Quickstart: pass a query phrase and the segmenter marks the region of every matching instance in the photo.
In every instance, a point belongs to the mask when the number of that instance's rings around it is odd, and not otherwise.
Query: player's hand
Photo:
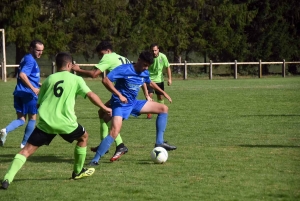
[[[121,102],[124,103],[128,103],[128,102],[127,98],[122,95],[119,96]]]
[[[112,114],[112,109],[108,107],[107,107],[103,109],[107,115],[108,114],[111,118]]]
[[[33,88],[32,91],[37,95],[38,95],[40,90],[38,89],[40,88]]]
[[[72,64],[72,70],[77,71],[81,70],[80,69],[79,65],[77,64]]]
[[[149,101],[153,101],[153,99],[148,95],[147,97],[146,95],[146,100]]]
[[[167,83],[169,87],[172,83],[172,80],[170,79],[169,78]]]
[[[171,98],[168,94],[164,93],[164,97],[167,98],[170,103],[172,103],[172,99]]]

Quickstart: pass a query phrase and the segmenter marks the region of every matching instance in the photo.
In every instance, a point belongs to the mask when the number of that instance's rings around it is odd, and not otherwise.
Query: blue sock
[[[25,129],[25,132],[22,142],[23,145],[26,145],[27,141],[29,138],[35,127],[36,120],[29,120],[27,125]]]
[[[23,125],[25,122],[21,119],[15,119],[17,120],[13,120],[6,128],[6,133],[8,133]]]
[[[164,141],[164,133],[167,125],[168,113],[161,113],[159,114],[158,115],[156,121],[156,144],[162,144]]]
[[[94,162],[98,162],[100,159],[106,152],[110,147],[113,142],[114,142],[114,138],[109,135],[107,135],[101,142],[93,159],[91,160]]]

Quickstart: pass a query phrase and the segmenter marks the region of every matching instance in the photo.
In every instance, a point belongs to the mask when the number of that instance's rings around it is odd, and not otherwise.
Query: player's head
[[[40,58],[43,52],[44,48],[43,42],[42,42],[39,40],[33,40],[32,42],[31,40],[30,47],[30,52],[34,58]]]
[[[73,59],[72,57],[69,53],[65,52],[61,52],[56,55],[56,64],[58,71],[63,69],[66,70],[70,71],[72,67],[73,63]]]
[[[159,54],[159,45],[155,43],[154,43],[150,45],[150,51],[152,52],[153,56],[153,57],[157,57]]]
[[[97,45],[96,49],[96,53],[97,52],[100,58],[102,58],[104,54],[108,54],[112,52],[113,50],[113,48],[110,42],[108,41],[102,41]]]
[[[137,73],[140,73],[148,69],[148,68],[153,62],[153,55],[148,51],[144,51],[140,53],[137,63],[135,63],[135,69]]]

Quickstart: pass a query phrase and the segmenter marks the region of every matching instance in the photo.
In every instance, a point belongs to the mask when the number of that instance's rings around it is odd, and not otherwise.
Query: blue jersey
[[[30,95],[36,96],[34,92],[23,83],[19,76],[20,73],[22,72],[26,74],[30,82],[35,88],[39,88],[40,76],[40,69],[36,61],[31,54],[26,54],[22,59],[19,66],[18,71],[17,80],[17,84],[15,88],[15,90],[13,94],[16,96],[23,96],[27,94],[32,94]]]
[[[112,96],[111,103],[114,104],[126,105],[130,105],[134,103],[139,92],[141,86],[145,83],[150,83],[149,73],[148,70],[144,71],[143,72],[138,74],[135,70],[132,64],[125,64],[117,67],[110,72],[107,76],[108,78],[111,82],[115,82],[115,87],[123,96],[127,98],[128,102],[129,103],[125,104],[121,103],[119,97],[114,94]]]

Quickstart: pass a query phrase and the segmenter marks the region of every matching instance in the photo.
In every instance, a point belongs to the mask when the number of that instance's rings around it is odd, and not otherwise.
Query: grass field
[[[109,159],[115,150],[115,145],[111,146],[110,153],[104,156],[92,177],[76,181],[68,180],[72,172],[74,143],[69,145],[59,137],[55,138],[50,146],[41,147],[26,163],[16,176],[14,181],[7,191],[0,190],[0,200],[20,200],[24,201],[41,200],[160,200],[168,201],[215,200],[300,200],[300,77],[286,78],[241,79],[207,80],[174,80],[171,87],[165,88],[173,100],[172,104],[166,103],[169,107],[169,122],[164,138],[179,148],[175,151],[169,153],[168,162],[162,165],[153,164],[150,159],[150,154],[155,142],[155,118],[148,121],[144,115],[137,118],[133,117],[124,122],[122,132],[123,139],[130,151],[118,161],[110,164]],[[89,132],[89,147],[97,145],[99,141],[99,122],[97,116],[97,108],[82,98],[78,98],[76,109],[78,120]],[[21,143],[24,127],[9,133],[5,146],[0,148],[0,179],[3,177],[15,154],[20,150],[19,145]],[[15,81],[11,80],[6,83],[0,82],[1,95],[0,100],[0,128],[5,127],[11,120],[15,118],[12,93],[15,86]],[[109,98],[109,94],[98,80],[87,80],[87,84],[105,101]],[[94,157],[92,152],[88,151],[86,164]]]

